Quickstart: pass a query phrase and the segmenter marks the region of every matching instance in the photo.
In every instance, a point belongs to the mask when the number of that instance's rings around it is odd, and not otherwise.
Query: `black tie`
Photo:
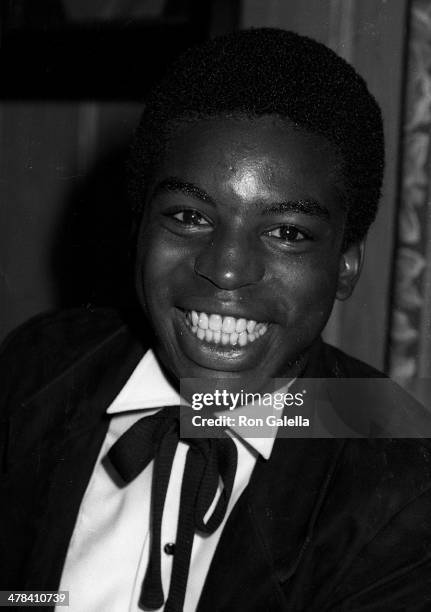
[[[233,487],[237,464],[237,450],[233,441],[225,432],[220,432],[223,437],[210,439],[184,438],[189,445],[182,484],[175,551],[168,597],[164,608],[165,612],[181,612],[183,608],[193,541],[195,531],[211,534],[219,527],[225,515]],[[164,604],[164,597],[161,576],[161,526],[163,510],[174,456],[180,436],[180,407],[176,406],[164,408],[155,414],[138,420],[111,448],[108,454],[110,460],[124,481],[129,484],[154,459],[151,508],[151,534],[150,555],[139,604],[145,609],[158,609]],[[224,487],[213,512],[205,523],[204,518],[217,492],[220,478]],[[185,412],[190,409],[181,407]]]

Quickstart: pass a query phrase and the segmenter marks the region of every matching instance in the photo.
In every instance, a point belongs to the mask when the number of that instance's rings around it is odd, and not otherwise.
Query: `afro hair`
[[[253,117],[276,115],[291,122],[308,131],[321,134],[335,147],[340,156],[343,187],[343,204],[348,212],[344,240],[344,247],[363,239],[376,215],[384,170],[384,137],[380,108],[368,90],[365,82],[349,64],[324,45],[312,39],[284,30],[269,28],[260,28],[238,31],[209,41],[184,53],[172,66],[169,72],[150,92],[141,121],[136,132],[130,160],[130,188],[135,211],[141,212],[147,178],[163,147],[170,129],[179,121],[238,114]]]

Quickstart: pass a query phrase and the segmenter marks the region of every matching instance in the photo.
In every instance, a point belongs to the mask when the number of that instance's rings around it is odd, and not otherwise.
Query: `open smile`
[[[183,353],[197,365],[206,369],[229,372],[240,371],[258,366],[261,362],[262,356],[272,344],[273,324],[243,317],[234,317],[228,310],[225,314],[219,313],[225,307],[221,306],[219,312],[204,311],[178,307],[174,309],[177,332],[177,340]]]
[[[192,311],[185,311],[186,324],[191,331],[200,341],[208,343],[219,344],[227,347],[231,346],[245,347],[248,343],[252,343],[267,332],[268,324],[264,322],[258,322],[254,320],[229,316],[222,316],[219,314]]]

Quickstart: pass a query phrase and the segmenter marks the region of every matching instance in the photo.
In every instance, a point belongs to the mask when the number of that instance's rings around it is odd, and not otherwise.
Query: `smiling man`
[[[346,297],[352,290],[360,268],[361,246],[356,243],[343,250],[346,214],[334,175],[340,159],[324,137],[304,131],[286,119],[266,115],[256,118],[237,116],[208,118],[178,127],[149,183],[138,249],[138,292],[154,326],[161,358],[176,379],[229,376],[240,380],[250,390],[270,378],[295,376],[303,369],[308,350],[318,338],[330,314],[335,296]]]
[[[431,455],[428,441],[419,437],[429,430],[429,415],[384,375],[322,342],[320,336],[336,299],[348,299],[359,276],[366,233],[376,214],[383,173],[383,130],[379,108],[362,80],[351,67],[322,44],[286,31],[266,29],[240,32],[213,40],[185,54],[150,94],[132,149],[130,183],[136,218],[136,287],[142,315],[132,329],[110,310],[76,310],[37,318],[9,337],[1,356],[3,445],[0,522],[1,589],[69,590],[72,611],[166,610],[206,612],[428,610],[431,600]],[[290,402],[262,435],[250,436],[232,425],[237,410],[222,414],[216,435],[183,436],[180,425],[191,410],[184,405],[199,390],[199,399],[257,392],[273,401],[289,390]],[[315,377],[323,382],[331,412],[346,426],[347,436],[332,434],[282,436],[284,424],[304,422],[289,408],[305,404],[300,390]],[[258,422],[263,403],[240,402],[238,415]],[[151,342],[141,341],[150,329]],[[385,383],[369,387],[366,380]]]

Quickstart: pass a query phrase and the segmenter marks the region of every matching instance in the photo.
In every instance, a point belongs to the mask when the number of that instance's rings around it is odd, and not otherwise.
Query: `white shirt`
[[[59,589],[69,591],[69,612],[139,612],[138,603],[149,557],[150,500],[153,462],[136,478],[126,486],[119,486],[118,477],[106,457],[107,453],[116,440],[139,419],[156,411],[151,408],[181,403],[179,395],[165,377],[152,351],[148,351],[142,359],[121,391],[107,410],[112,418],[81,505],[68,550]],[[195,533],[184,606],[184,612],[195,611],[217,545],[228,517],[248,483],[259,454],[268,459],[271,453],[276,433],[275,427],[269,438],[247,438],[247,443],[237,436],[233,436],[238,454],[238,465],[232,493],[226,514],[220,527],[208,537]],[[175,543],[181,486],[188,445],[180,440],[174,459],[162,519],[161,542],[161,567],[163,588],[166,600],[169,588],[173,557],[164,552],[165,543]],[[217,500],[217,495],[210,512]]]

